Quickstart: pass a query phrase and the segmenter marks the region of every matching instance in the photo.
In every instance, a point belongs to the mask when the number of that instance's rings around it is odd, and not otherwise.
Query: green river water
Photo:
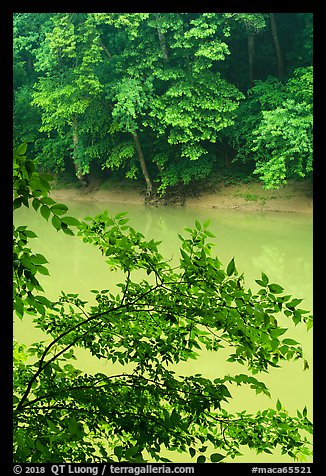
[[[283,286],[286,293],[304,299],[300,307],[312,311],[312,215],[302,213],[246,212],[237,210],[200,209],[144,206],[138,205],[97,202],[65,201],[69,209],[68,214],[81,218],[99,213],[106,209],[113,214],[128,210],[131,226],[140,231],[147,237],[162,241],[160,249],[162,255],[177,260],[179,244],[178,233],[183,234],[184,227],[193,227],[195,218],[202,222],[211,219],[210,229],[217,237],[209,239],[216,244],[213,250],[225,267],[234,256],[238,272],[244,272],[246,285],[253,290],[258,289],[254,279],[259,279],[263,270],[271,280]],[[23,207],[15,212],[15,225],[25,224],[37,233],[38,238],[30,241],[33,251],[44,254],[49,262],[48,267],[51,277],[44,277],[42,284],[48,297],[55,299],[61,291],[78,293],[82,299],[95,299],[90,289],[119,289],[114,286],[122,280],[122,273],[109,272],[105,260],[96,247],[84,243],[78,238],[65,235],[46,223],[39,213]],[[285,363],[281,369],[272,369],[269,373],[258,376],[269,388],[272,398],[255,394],[250,388],[229,388],[233,397],[226,409],[232,412],[246,409],[251,412],[270,407],[275,408],[277,398],[294,417],[297,409],[302,410],[305,405],[308,409],[308,416],[312,418],[312,331],[307,332],[304,325],[295,327],[289,323],[291,329],[286,335],[301,342],[311,369],[303,371],[302,361]],[[209,378],[214,378],[227,374],[245,373],[247,368],[226,361],[228,350],[224,349],[215,354],[204,351],[196,361],[179,364],[176,368],[182,374],[200,373]],[[21,321],[15,319],[14,336],[18,341],[29,344],[45,337],[40,330],[34,328],[28,315]],[[92,357],[87,351],[78,350],[76,366],[87,373],[96,371],[112,373],[113,365]],[[234,462],[292,462],[290,457],[281,453],[256,455],[255,451],[243,448],[243,455]],[[176,462],[192,462],[188,454],[172,454],[166,451],[164,455]]]

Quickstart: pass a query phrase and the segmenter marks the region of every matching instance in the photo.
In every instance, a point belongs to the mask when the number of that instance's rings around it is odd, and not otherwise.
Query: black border
[[[227,11],[244,12],[266,12],[270,11],[283,13],[308,12],[314,13],[314,169],[313,176],[314,188],[313,233],[314,237],[313,254],[314,274],[313,272],[314,286],[313,301],[315,318],[313,331],[314,347],[313,387],[314,427],[314,462],[302,464],[242,463],[219,463],[223,465],[218,467],[223,475],[232,469],[232,464],[236,464],[237,474],[251,474],[252,466],[276,468],[288,466],[310,466],[313,474],[318,474],[322,464],[322,446],[323,436],[321,399],[323,392],[322,385],[323,381],[322,330],[320,321],[324,317],[321,312],[320,298],[323,294],[323,290],[318,291],[324,277],[319,277],[319,272],[323,269],[320,264],[318,242],[323,236],[323,231],[318,226],[323,223],[322,216],[324,210],[323,196],[320,192],[322,180],[322,164],[325,159],[319,146],[319,139],[324,127],[321,122],[322,92],[323,92],[321,66],[324,56],[321,31],[325,18],[322,14],[321,2],[298,1],[294,3],[279,0],[250,2],[242,1],[226,1],[202,2],[194,4],[169,2],[150,4],[139,3],[127,4],[95,1],[76,6],[72,3],[59,1],[42,3],[18,1],[9,2],[1,16],[1,70],[3,105],[1,127],[5,149],[2,157],[0,194],[2,218],[1,222],[2,262],[3,267],[1,284],[2,296],[6,309],[10,310],[2,314],[2,332],[0,332],[1,366],[1,399],[2,421],[0,434],[2,439],[0,448],[2,457],[0,467],[8,466],[9,471],[3,474],[12,474],[12,336],[11,298],[12,294],[12,237],[11,232],[13,219],[12,210],[12,170],[11,161],[13,144],[12,133],[12,106],[13,102],[12,53],[13,34],[12,29],[12,14],[18,12],[64,12],[87,11],[105,12],[110,11],[139,12],[156,11],[210,11],[223,12]],[[196,475],[207,467],[207,463],[201,464],[194,463]]]

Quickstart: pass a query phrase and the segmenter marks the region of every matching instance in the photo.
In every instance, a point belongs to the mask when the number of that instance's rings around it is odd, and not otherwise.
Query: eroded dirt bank
[[[312,213],[313,207],[313,196],[312,185],[310,181],[294,182],[294,181],[277,190],[265,190],[260,183],[240,184],[224,186],[219,186],[217,190],[213,191],[201,191],[197,197],[185,197],[183,201],[185,207],[202,208],[241,209],[249,210],[309,213]],[[116,185],[104,190],[99,185],[95,183],[86,188],[74,189],[56,189],[51,192],[51,196],[55,199],[62,202],[74,200],[106,202],[143,204],[145,199],[141,186],[137,186],[133,189],[125,189]],[[154,202],[153,205],[159,205]]]

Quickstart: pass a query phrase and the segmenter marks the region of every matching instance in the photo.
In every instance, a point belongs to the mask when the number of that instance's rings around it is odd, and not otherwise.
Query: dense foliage
[[[119,270],[124,276],[116,295],[109,290],[93,290],[96,305],[64,289],[55,301],[48,298],[40,282],[48,276],[47,257],[36,251],[32,241],[37,234],[26,225],[14,226],[13,241],[14,312],[17,319],[29,319],[46,334],[45,340],[26,346],[14,341],[14,459],[18,462],[32,462],[167,461],[162,451],[187,452],[196,462],[216,462],[239,456],[243,445],[265,454],[279,449],[293,460],[303,461],[311,455],[311,426],[306,407],[293,417],[269,391],[259,374],[281,366],[283,362],[302,359],[303,369],[309,368],[300,343],[288,336],[290,324],[312,326],[312,315],[299,307],[301,300],[284,293],[284,289],[262,272],[257,293],[246,287],[233,258],[225,269],[212,251],[210,224],[197,222],[180,237],[180,259],[176,266],[160,254],[159,243],[130,227],[125,212],[112,216],[107,212],[80,220],[68,214],[68,207],[50,198],[50,174],[71,175],[86,187],[91,177],[115,174],[144,182],[148,196],[179,184],[192,184],[226,168],[246,166],[247,173],[259,178],[267,188],[279,187],[290,178],[301,179],[312,173],[312,14],[304,13],[17,13],[13,15],[14,95],[14,209],[30,207],[59,232],[98,248],[110,270]],[[243,365],[244,372],[206,378],[201,375],[178,375],[177,363],[195,358],[205,349],[216,355],[224,347],[230,350],[228,361]],[[227,410],[232,397],[232,386],[249,386],[254,393],[273,397],[272,407],[252,414],[246,409],[234,414]],[[114,372],[88,374],[76,368],[76,347],[88,350],[94,358],[111,362]]]
[[[299,343],[286,335],[288,329],[279,323],[285,319],[311,329],[312,315],[298,307],[301,300],[286,294],[280,285],[270,282],[265,272],[256,281],[260,291],[254,292],[245,287],[244,276],[238,273],[234,258],[224,269],[217,257],[213,255],[208,222],[202,224],[196,221],[193,229],[186,229],[180,240],[179,264],[175,266],[160,254],[159,243],[145,238],[141,233],[129,226],[124,212],[112,217],[106,212],[80,220],[67,215],[67,207],[50,199],[48,177],[36,172],[34,162],[26,158],[26,146],[20,146],[14,155],[14,209],[31,206],[58,231],[97,247],[108,265],[108,271],[119,268],[124,274],[119,293],[115,295],[109,290],[94,290],[97,305],[89,305],[82,296],[63,291],[56,301],[49,300],[44,294],[37,276],[48,274],[46,257],[31,250],[30,243],[37,234],[26,226],[14,227],[14,308],[19,319],[29,319],[47,335],[46,340],[27,346],[14,342],[14,457],[17,462],[68,462],[126,461],[130,462],[169,461],[160,454],[163,448],[178,452],[187,451],[196,462],[219,462],[226,457],[237,458],[243,445],[269,454],[277,448],[294,459],[303,460],[311,454],[309,433],[313,430],[305,408],[292,417],[277,399],[271,407],[252,415],[245,409],[235,414],[228,412],[228,403],[232,397],[232,386],[248,385],[254,393],[270,396],[269,389],[256,375],[279,366],[285,361],[302,359],[304,369],[308,366]],[[226,345],[230,350],[229,362],[241,363],[246,371],[239,374],[217,375],[213,380],[199,375],[179,375],[174,364],[196,358],[205,349],[217,354]],[[74,366],[74,354],[77,347],[88,349],[93,356],[124,365],[123,370],[111,373],[86,374]]]
[[[145,180],[148,195],[156,188],[162,193],[169,187],[181,183],[192,183],[230,165],[230,158],[234,158],[233,168],[242,163],[248,164],[248,173],[254,172],[267,187],[278,187],[289,178],[301,178],[312,174],[312,15],[308,13],[249,13],[16,13],[14,18],[14,135],[16,144],[29,142],[29,152],[35,156],[37,169],[59,173],[73,173],[86,185],[90,174],[111,170],[131,178]],[[225,162],[225,152],[229,157]]]
[[[258,174],[268,188],[275,188],[286,182],[286,178],[305,177],[312,171],[312,128],[313,122],[312,99],[312,67],[295,69],[293,76],[284,85],[277,79],[270,77],[265,82],[257,81],[255,85],[249,92],[248,100],[239,107],[242,114],[236,121],[237,128],[234,128],[229,136],[237,151],[236,159],[244,161],[252,159],[256,162],[255,174]]]

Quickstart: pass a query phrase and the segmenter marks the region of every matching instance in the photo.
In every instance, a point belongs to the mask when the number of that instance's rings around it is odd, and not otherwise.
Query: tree
[[[237,151],[236,160],[247,161],[252,161],[255,165],[254,173],[263,181],[265,188],[276,188],[287,183],[287,179],[310,177],[312,170],[312,157],[313,143],[312,128],[313,124],[312,99],[313,71],[312,66],[295,70],[293,76],[284,84],[272,77],[263,82],[257,80],[254,87],[249,91],[248,99],[239,107],[239,114],[234,126],[228,130],[228,136],[232,145]]]
[[[41,117],[36,107],[32,105],[33,95],[33,85],[37,79],[38,75],[35,69],[36,56],[36,52],[43,40],[47,32],[51,31],[51,20],[48,14],[39,14],[35,15],[27,13],[16,13],[13,17],[13,78],[14,100],[13,122],[14,130],[14,142],[17,146],[25,141],[30,144],[31,153],[36,155],[39,151],[39,142],[42,141],[39,129],[41,126]]]
[[[252,145],[254,138],[253,131],[259,126],[262,116],[262,110],[269,110],[280,106],[285,98],[284,90],[284,86],[277,78],[270,76],[264,81],[256,80],[254,87],[248,90],[246,99],[240,103],[235,120],[234,125],[230,127],[226,130],[226,138],[236,153],[235,159],[243,162],[254,161],[255,156],[252,150]]]
[[[249,80],[249,86],[252,87],[255,77],[254,73],[255,51],[255,38],[266,26],[266,22],[263,14],[259,13],[250,14],[234,13],[232,14],[227,14],[227,17],[236,24],[237,22],[245,31],[247,36],[248,50],[248,58]]]
[[[229,27],[224,16],[212,13],[202,14],[169,14],[160,22],[165,34],[165,43],[169,48],[169,61],[157,66],[153,72],[154,82],[157,86],[156,93],[150,105],[150,110],[144,124],[150,127],[158,139],[155,144],[164,144],[153,158],[159,169],[160,192],[164,192],[168,186],[183,182],[187,184],[194,180],[207,177],[214,167],[215,154],[211,152],[211,145],[219,141],[222,130],[232,124],[236,109],[243,95],[235,86],[227,82],[219,72],[219,63],[225,61],[230,52],[226,43],[229,32]]]
[[[276,23],[275,14],[273,13],[269,13],[270,22],[271,26],[271,30],[276,52],[278,69],[278,76],[281,80],[284,76],[284,66],[283,55],[278,36],[278,32]]]
[[[42,126],[39,131],[48,133],[49,138],[56,132],[61,139],[69,137],[72,151],[71,156],[78,177],[82,183],[87,183],[86,175],[89,171],[89,163],[92,156],[87,154],[87,139],[82,137],[90,133],[101,135],[99,130],[102,123],[100,113],[95,123],[89,120],[95,117],[91,110],[101,105],[101,93],[103,89],[96,73],[96,68],[101,61],[101,50],[96,30],[92,28],[91,17],[84,18],[86,14],[56,14],[53,18],[54,28],[46,37],[37,53],[38,59],[36,68],[43,73],[35,87],[33,103],[42,110]]]
[[[254,170],[260,154],[253,148],[273,150],[269,139],[263,130],[255,135],[265,116],[272,122],[272,111],[279,98],[292,96],[286,90],[285,83],[295,77],[295,69],[308,68],[312,65],[312,14],[219,13],[55,13],[51,14],[14,14],[14,31],[15,143],[28,140],[39,169],[60,173],[72,170],[85,184],[89,173],[105,170],[117,171],[129,178],[143,180],[149,195],[154,191],[163,194],[171,187],[181,184],[191,184],[220,170],[218,150],[225,151],[233,147],[232,156],[252,164]],[[302,112],[289,108],[288,102],[282,114],[285,126],[288,117],[302,116]],[[302,174],[310,174],[311,160],[305,158]],[[295,164],[302,151],[284,162]],[[300,124],[300,129],[308,127],[308,117]],[[286,167],[286,177],[291,169],[299,171],[300,167]],[[275,178],[273,186],[279,186],[283,181]],[[223,161],[223,167],[230,167],[229,159]],[[258,174],[266,184],[263,172]],[[303,176],[293,172],[289,176]]]
[[[131,134],[141,170],[147,185],[147,193],[150,194],[153,187],[150,175],[154,175],[160,191],[164,191],[167,186],[182,182],[187,183],[194,178],[206,177],[213,166],[212,157],[206,158],[207,153],[206,143],[215,142],[218,132],[232,122],[233,113],[242,95],[237,89],[223,80],[217,71],[211,71],[216,62],[223,61],[228,53],[227,45],[224,41],[228,31],[223,19],[215,14],[115,14],[95,14],[94,18],[105,46],[108,72],[104,78],[109,110],[111,114],[115,132],[119,131]],[[110,169],[114,163],[109,155],[106,165]],[[198,164],[191,164],[192,160],[198,160]],[[202,41],[199,47],[198,39]]]
[[[126,78],[116,85],[112,86],[114,105],[112,109],[112,115],[119,125],[119,129],[132,135],[134,145],[141,167],[142,172],[146,182],[146,191],[147,195],[151,195],[152,191],[152,183],[148,172],[146,163],[140,141],[138,129],[139,129],[138,123],[141,119],[142,114],[142,110],[146,105],[151,88],[150,84],[141,85],[139,81],[131,78]]]
[[[260,288],[257,294],[245,288],[243,275],[239,275],[233,258],[224,270],[217,257],[211,255],[209,222],[202,224],[196,221],[194,229],[186,229],[187,236],[179,236],[181,244],[179,266],[175,267],[159,253],[159,242],[149,240],[130,226],[124,212],[111,217],[105,212],[81,221],[66,215],[67,208],[48,197],[49,185],[47,178],[36,173],[33,162],[25,157],[26,146],[22,146],[14,155],[14,208],[31,205],[58,230],[74,236],[74,230],[84,242],[98,247],[110,269],[118,268],[124,272],[125,280],[119,284],[121,291],[115,296],[108,290],[94,290],[97,305],[90,305],[76,294],[64,293],[54,302],[44,296],[36,277],[37,273],[47,274],[45,256],[31,252],[27,243],[37,235],[25,226],[14,228],[14,305],[19,318],[29,318],[49,336],[47,342],[36,342],[28,348],[15,342],[14,407],[14,432],[15,462],[70,462],[126,461],[130,462],[169,461],[160,456],[162,445],[173,451],[187,451],[198,462],[219,462],[227,456],[234,458],[240,454],[240,445],[246,445],[260,452],[270,453],[278,446],[293,459],[301,459],[311,454],[309,438],[303,433],[313,431],[305,409],[291,417],[278,399],[275,406],[253,415],[244,410],[234,415],[227,411],[232,385],[248,385],[258,394],[270,395],[266,385],[253,375],[279,366],[283,361],[302,359],[304,368],[308,366],[299,342],[284,336],[289,330],[279,324],[279,314],[297,324],[312,327],[312,318],[308,311],[298,308],[301,300],[285,294],[282,286],[270,282],[265,272],[256,281]],[[218,375],[213,381],[198,374],[181,376],[171,369],[172,364],[196,358],[202,348],[217,352],[226,344],[232,349],[228,361],[241,363],[248,368],[248,372],[235,375]],[[100,359],[132,365],[132,370],[108,374],[86,375],[73,366],[75,346],[81,346]],[[135,279],[135,272],[142,272],[143,277]]]
[[[254,173],[259,175],[267,188],[276,188],[286,183],[288,178],[301,178],[311,175],[313,155],[313,137],[312,133],[313,127],[312,95],[313,91],[312,86],[313,76],[312,67],[296,69],[293,78],[289,79],[285,87],[286,100],[279,106],[272,110],[262,111],[262,119],[258,127],[253,131],[254,137],[252,150],[256,155],[256,169]],[[266,149],[269,153],[266,157]]]

